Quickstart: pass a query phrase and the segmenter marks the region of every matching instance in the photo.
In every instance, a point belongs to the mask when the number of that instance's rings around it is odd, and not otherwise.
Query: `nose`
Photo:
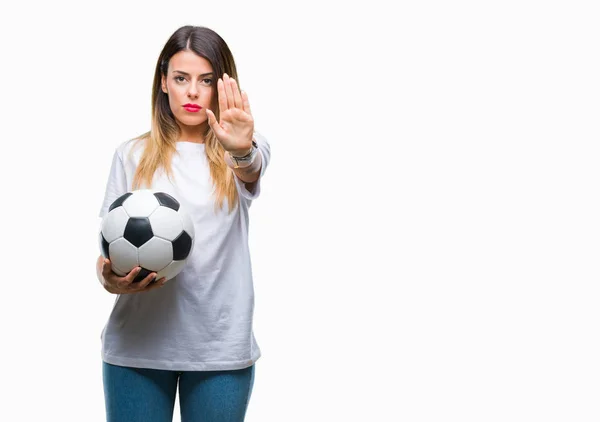
[[[198,98],[198,90],[195,84],[190,84],[190,88],[188,90],[187,94],[189,98]]]

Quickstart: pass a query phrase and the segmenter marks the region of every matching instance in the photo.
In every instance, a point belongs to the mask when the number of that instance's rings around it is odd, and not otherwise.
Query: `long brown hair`
[[[139,136],[136,141],[145,141],[145,148],[134,176],[133,189],[138,189],[144,184],[151,186],[156,169],[163,168],[170,180],[172,176],[171,159],[176,150],[176,144],[180,135],[180,129],[170,109],[168,95],[161,90],[162,75],[166,77],[169,63],[172,56],[181,51],[191,51],[209,61],[213,69],[213,77],[215,82],[226,73],[238,82],[235,61],[229,48],[223,39],[214,31],[205,27],[191,26],[183,26],[174,32],[166,43],[157,60],[152,89],[152,111],[151,130]],[[238,198],[233,173],[223,160],[224,150],[209,125],[207,130],[204,134],[206,155],[209,163],[210,173],[214,186],[215,206],[222,208],[226,198],[231,212],[235,208]],[[214,93],[212,109],[218,122],[220,117],[216,88],[217,83],[213,82]]]

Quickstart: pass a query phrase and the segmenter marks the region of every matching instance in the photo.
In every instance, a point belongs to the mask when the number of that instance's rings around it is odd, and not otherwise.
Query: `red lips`
[[[196,113],[200,111],[202,107],[198,105],[189,103],[183,106],[184,109],[188,112]]]

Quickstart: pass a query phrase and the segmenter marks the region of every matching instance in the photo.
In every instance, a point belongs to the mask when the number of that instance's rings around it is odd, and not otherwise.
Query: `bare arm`
[[[210,109],[206,110],[209,125],[213,131],[218,141],[226,152],[225,159],[227,165],[233,169],[236,176],[245,183],[251,185],[259,179],[262,161],[261,154],[254,158],[252,165],[244,165],[235,169],[227,155],[230,154],[236,157],[245,157],[252,149],[252,145],[254,129],[254,121],[252,116],[247,93],[240,90],[235,79],[224,73],[222,80],[220,77],[217,83],[218,98],[220,117],[220,123]]]

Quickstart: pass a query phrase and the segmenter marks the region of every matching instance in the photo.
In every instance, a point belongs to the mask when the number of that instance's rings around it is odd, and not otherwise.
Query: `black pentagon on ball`
[[[101,233],[101,252],[103,257],[105,258],[109,258],[109,244]]]
[[[175,198],[168,194],[163,192],[158,192],[154,193],[154,195],[157,199],[161,206],[164,206],[172,209],[176,211],[178,211],[180,207],[180,204]]]
[[[192,239],[189,234],[184,231],[172,242],[173,250],[173,261],[179,261],[185,259],[189,254],[191,250],[192,244]]]
[[[125,228],[123,237],[133,245],[138,248],[148,241],[154,236],[149,219],[145,217],[141,218],[135,217],[131,217],[128,221]]]
[[[126,199],[134,193],[131,192],[127,192],[115,200],[110,206],[108,210],[108,212],[109,212],[118,207],[121,206]]]

